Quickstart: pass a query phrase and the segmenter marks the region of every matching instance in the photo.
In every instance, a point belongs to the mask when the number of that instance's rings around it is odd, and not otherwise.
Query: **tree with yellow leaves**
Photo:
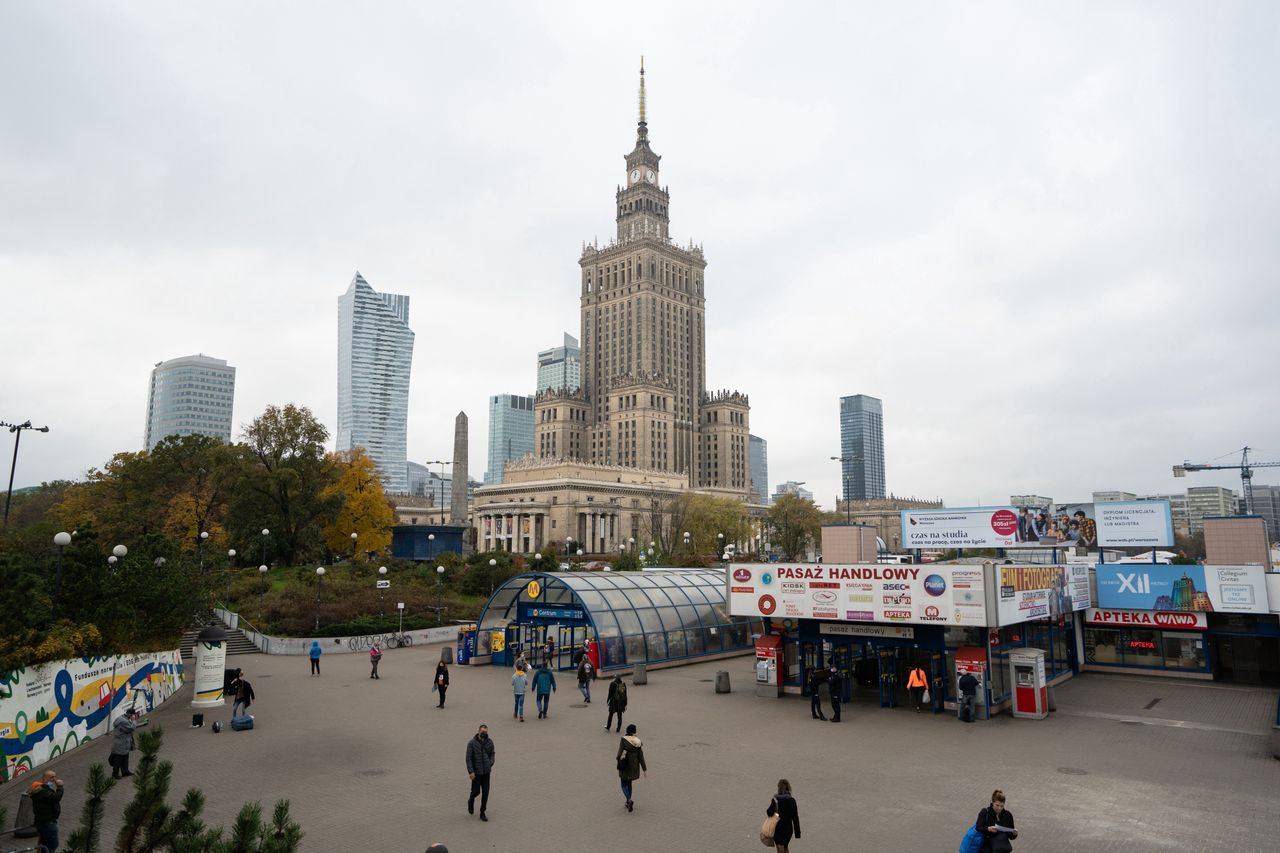
[[[322,529],[325,545],[336,555],[363,554],[383,551],[391,544],[391,527],[396,521],[394,510],[384,493],[375,464],[363,449],[356,448],[332,458],[338,472],[336,480],[324,490],[323,497],[340,499],[341,505],[332,522]],[[357,534],[356,543],[352,542],[351,533]]]

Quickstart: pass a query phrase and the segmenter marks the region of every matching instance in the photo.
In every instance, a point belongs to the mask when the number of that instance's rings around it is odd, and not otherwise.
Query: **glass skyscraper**
[[[581,385],[581,352],[578,339],[565,332],[562,346],[538,352],[537,393],[548,390],[577,391]]]
[[[841,398],[840,414],[842,477],[845,500],[861,500],[884,499],[886,494],[882,401],[878,398],[860,394]]]
[[[357,271],[348,289],[338,300],[338,402],[336,447],[339,452],[362,447],[378,467],[385,492],[393,494],[407,494],[407,412],[414,334],[409,327],[409,295],[376,293]]]
[[[487,470],[484,476],[484,485],[501,484],[503,480],[505,462],[534,452],[534,397],[508,394],[491,395],[489,407],[489,437]]]
[[[767,441],[759,436],[749,435],[749,467],[751,490],[756,495],[755,500],[763,504],[769,504],[771,500],[768,487],[768,470]]]
[[[226,360],[196,354],[157,363],[151,373],[144,447],[150,452],[166,436],[197,434],[214,437],[229,444],[231,440],[232,417],[236,368],[229,366]]]

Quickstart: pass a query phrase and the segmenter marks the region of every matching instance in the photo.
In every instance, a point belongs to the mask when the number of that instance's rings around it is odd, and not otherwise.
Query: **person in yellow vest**
[[[927,676],[924,670],[918,664],[911,669],[908,678],[908,687],[916,712],[919,713],[921,709],[923,692],[927,689]]]

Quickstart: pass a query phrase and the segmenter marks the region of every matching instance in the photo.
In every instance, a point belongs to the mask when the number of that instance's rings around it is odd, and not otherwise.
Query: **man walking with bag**
[[[596,677],[595,669],[585,652],[581,657],[579,661],[577,673],[578,685],[586,703],[591,703],[590,692],[590,684]]]
[[[828,684],[832,709],[831,722],[841,722],[841,708],[843,685],[843,679],[834,661],[829,667]]]
[[[466,766],[471,783],[470,794],[467,802],[468,812],[473,815],[476,795],[481,795],[480,820],[488,822],[486,812],[490,789],[490,775],[496,760],[496,752],[493,741],[489,738],[487,725],[481,724],[477,733],[468,743],[466,753]]]
[[[615,712],[618,719],[617,731],[622,732],[623,716],[627,706],[627,688],[620,675],[616,675],[610,684],[607,696],[608,717],[606,724],[606,731],[610,730]]]
[[[554,675],[545,663],[538,670],[534,677],[533,681],[539,718],[546,718],[549,710],[549,702],[551,693],[556,691],[557,687]]]

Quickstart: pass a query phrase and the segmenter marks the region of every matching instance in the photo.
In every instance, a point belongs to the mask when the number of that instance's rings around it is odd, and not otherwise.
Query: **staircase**
[[[180,648],[180,654],[183,659],[194,658],[194,647],[198,633],[208,624],[218,624],[227,632],[226,649],[226,655],[259,654],[259,649],[238,629],[232,629],[221,620],[211,615],[206,623],[184,633],[181,639]]]

